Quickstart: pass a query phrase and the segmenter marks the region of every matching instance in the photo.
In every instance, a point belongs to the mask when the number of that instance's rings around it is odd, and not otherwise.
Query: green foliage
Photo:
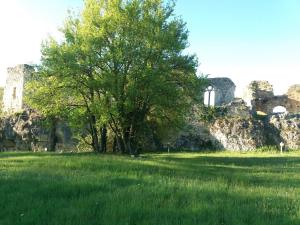
[[[162,0],[133,0],[129,1],[121,0],[86,0],[84,9],[80,17],[70,15],[61,31],[64,36],[64,40],[59,42],[51,38],[44,43],[42,51],[42,62],[35,79],[27,86],[31,94],[27,100],[30,105],[46,115],[66,118],[72,126],[79,130],[88,124],[87,128],[92,138],[92,145],[95,150],[99,150],[99,141],[100,131],[104,129],[110,129],[118,142],[119,150],[132,153],[140,143],[146,130],[154,126],[158,129],[168,127],[170,131],[180,126],[194,101],[199,99],[204,79],[196,76],[197,58],[193,55],[186,55],[182,52],[188,47],[188,32],[184,22],[173,15],[174,7],[173,0],[166,3]]]
[[[278,145],[267,145],[256,149],[255,152],[259,152],[260,154],[260,152],[273,153],[279,153],[280,151],[280,146]],[[283,152],[285,153],[290,152],[299,152],[300,149],[289,149],[283,148]]]
[[[277,148],[279,147],[275,145],[276,146],[272,145],[266,145],[268,146],[264,146],[256,149],[255,151],[258,152],[268,152],[273,153],[271,152],[276,152],[281,151]]]
[[[220,117],[222,117],[226,115],[226,109],[222,107],[214,107],[200,106],[200,108],[197,112],[198,118],[202,121],[208,122],[212,122],[216,119]]]
[[[242,154],[221,152],[212,154],[168,154],[144,155],[140,159],[110,155],[104,155],[100,157],[94,154],[0,153],[0,207],[0,224],[6,225],[27,224],[44,225],[48,224],[67,225],[106,225],[110,224],[169,225],[179,224],[190,225],[200,224],[207,225],[233,224],[246,225],[252,224],[275,225],[298,225],[300,216],[299,182],[300,178],[300,161],[299,152],[286,154],[246,153]]]

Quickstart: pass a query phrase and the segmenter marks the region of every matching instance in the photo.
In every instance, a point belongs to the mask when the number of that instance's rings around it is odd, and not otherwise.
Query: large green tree
[[[45,114],[52,117],[59,116],[67,119],[69,123],[80,128],[84,127],[89,132],[93,149],[98,152],[106,150],[107,129],[111,130],[118,150],[128,153],[135,153],[138,145],[147,128],[156,129],[158,135],[168,126],[169,131],[179,126],[193,103],[200,95],[202,80],[196,76],[197,61],[194,55],[184,54],[184,50],[188,47],[188,33],[185,22],[173,15],[174,3],[161,0],[86,0],[84,9],[79,16],[68,16],[62,31],[64,38],[61,42],[51,38],[44,43],[42,51],[42,62],[36,75],[36,79],[29,84],[30,94],[28,100],[31,105]],[[84,136],[84,132],[80,133]]]

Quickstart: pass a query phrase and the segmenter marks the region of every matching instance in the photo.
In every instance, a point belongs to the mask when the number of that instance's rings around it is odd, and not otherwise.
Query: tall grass
[[[136,159],[123,156],[84,154],[0,153],[0,225],[70,225],[170,225],[188,224],[227,225],[242,224],[261,225],[287,225],[300,224],[300,154],[294,152],[282,156],[269,153],[243,154],[231,153],[195,154],[180,153],[176,154],[148,154]]]

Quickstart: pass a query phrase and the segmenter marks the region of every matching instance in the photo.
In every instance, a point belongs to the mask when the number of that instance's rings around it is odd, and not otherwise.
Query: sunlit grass
[[[206,224],[210,225],[233,224],[281,224],[300,224],[300,153],[296,152],[282,154],[276,153],[240,153],[221,152],[217,153],[201,153],[145,154],[139,158],[111,155],[77,154],[21,153],[0,153],[0,224],[7,225],[25,224],[74,225],[80,224],[148,225]]]

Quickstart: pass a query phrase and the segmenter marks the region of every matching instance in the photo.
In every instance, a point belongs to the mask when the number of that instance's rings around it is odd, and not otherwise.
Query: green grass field
[[[279,154],[255,153],[242,154],[230,153],[190,154],[186,153],[170,154],[147,154],[138,159],[123,156],[107,155],[81,154],[19,153],[0,153],[0,225],[92,225],[96,224],[111,225],[176,225],[180,224],[203,225],[240,225],[245,224],[256,225],[287,225],[300,224],[300,153],[290,153],[283,156]]]

